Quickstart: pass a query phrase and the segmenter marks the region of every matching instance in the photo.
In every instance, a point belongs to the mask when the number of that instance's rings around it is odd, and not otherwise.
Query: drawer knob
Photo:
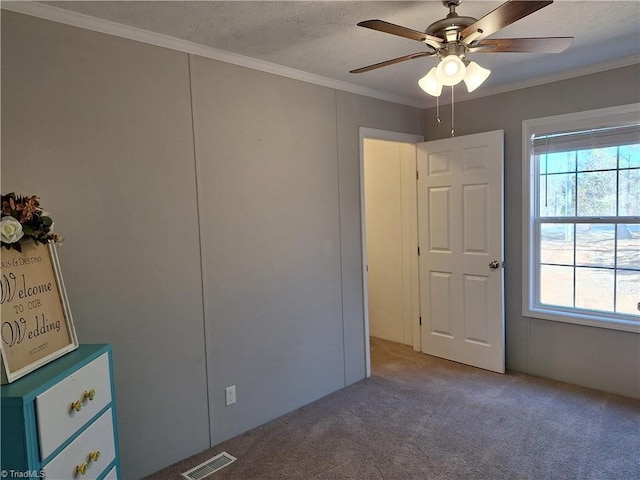
[[[80,412],[82,408],[82,404],[81,400],[78,400],[78,401],[71,403],[71,409],[77,411],[75,412]]]
[[[87,471],[88,466],[89,465],[85,462],[80,465],[77,465],[75,470],[76,472],[82,474],[80,475],[85,475]]]
[[[90,390],[84,392],[83,395],[83,399],[89,399],[89,401],[92,401],[95,397],[95,391],[94,389],[90,389]]]
[[[88,456],[91,461],[97,462],[99,458],[100,454],[100,451],[96,451],[98,450],[91,452]]]

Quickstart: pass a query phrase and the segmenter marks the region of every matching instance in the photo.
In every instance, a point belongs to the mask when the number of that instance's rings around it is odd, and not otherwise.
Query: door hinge
[[[416,180],[419,180],[419,171],[416,171]]]
[[[418,245],[417,249],[417,253],[419,257],[420,255],[420,248]]]
[[[422,325],[422,319],[420,315],[419,320],[419,324]]]

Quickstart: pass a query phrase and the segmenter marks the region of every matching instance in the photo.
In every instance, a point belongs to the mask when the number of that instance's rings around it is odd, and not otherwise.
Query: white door
[[[420,273],[421,345],[424,353],[501,373],[505,372],[504,349],[503,247],[503,131],[490,132],[423,143],[417,145],[418,181],[418,214],[420,257]]]

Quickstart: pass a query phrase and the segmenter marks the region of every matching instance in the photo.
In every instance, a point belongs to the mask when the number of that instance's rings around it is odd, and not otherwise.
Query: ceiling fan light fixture
[[[466,67],[466,72],[463,79],[466,85],[468,92],[472,92],[476,89],[488,78],[491,73],[489,69],[484,68],[475,62],[471,61]]]
[[[418,84],[422,90],[431,95],[436,97],[440,96],[442,91],[443,85],[437,80],[436,75],[436,67],[433,67],[427,74],[418,81]]]
[[[446,86],[452,86],[457,84],[465,78],[466,67],[460,58],[456,55],[448,55],[442,59],[436,68],[435,74],[439,83]]]

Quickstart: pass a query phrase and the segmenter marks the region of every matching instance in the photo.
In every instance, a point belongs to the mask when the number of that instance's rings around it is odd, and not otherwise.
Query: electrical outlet
[[[236,403],[236,386],[234,385],[226,388],[225,389],[225,394],[226,406],[228,406],[232,405]]]

